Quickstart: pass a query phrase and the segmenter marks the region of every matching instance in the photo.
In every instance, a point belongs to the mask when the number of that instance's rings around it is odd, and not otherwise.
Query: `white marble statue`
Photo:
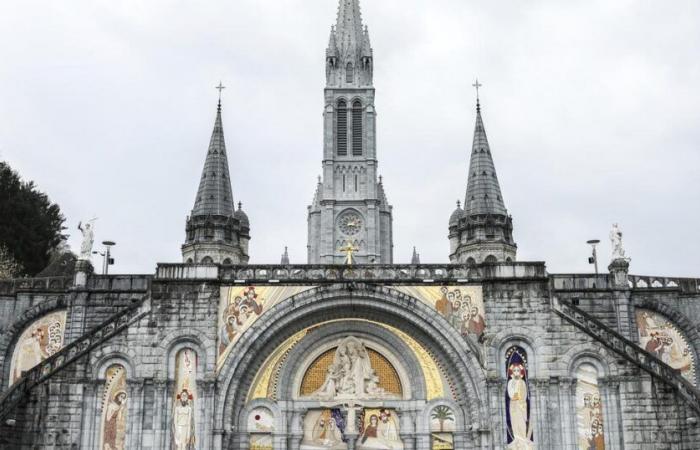
[[[92,219],[82,226],[82,222],[79,222],[78,227],[82,234],[82,241],[80,249],[80,254],[79,259],[88,261],[91,259],[92,249],[94,241],[94,220],[96,219]]]
[[[614,223],[609,235],[611,243],[612,249],[612,260],[622,259],[626,261],[625,251],[622,245],[622,237],[623,235],[617,223]]]
[[[324,383],[311,397],[329,399],[341,398],[349,399],[384,398],[391,395],[379,386],[379,379],[375,371],[372,367],[368,352],[363,342],[355,337],[351,336],[343,340],[337,347],[333,362],[329,366]]]

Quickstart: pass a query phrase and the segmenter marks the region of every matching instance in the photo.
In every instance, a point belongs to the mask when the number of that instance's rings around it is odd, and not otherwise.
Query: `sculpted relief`
[[[396,393],[388,392],[380,386],[380,379],[372,364],[369,352],[362,341],[350,335],[342,341],[335,350],[332,361],[327,367],[324,381],[320,388],[310,394],[309,397],[324,400],[347,399],[393,398],[397,397]]]
[[[31,369],[47,358],[60,350],[64,344],[64,335],[66,316],[66,311],[58,311],[47,315],[33,322],[20,336],[16,343],[11,362],[11,372],[9,384],[13,384],[21,377],[23,373]]]

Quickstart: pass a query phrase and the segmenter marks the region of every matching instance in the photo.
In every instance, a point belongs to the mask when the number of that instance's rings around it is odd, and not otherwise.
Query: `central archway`
[[[465,339],[433,309],[417,299],[388,288],[363,284],[337,284],[304,291],[281,302],[266,312],[242,335],[235,348],[228,356],[219,375],[219,389],[216,406],[215,425],[221,432],[221,448],[247,448],[247,414],[251,405],[249,394],[258,372],[270,355],[288,339],[301,331],[312,327],[321,331],[313,337],[304,340],[291,351],[296,355],[283,366],[276,401],[287,402],[282,409],[270,404],[269,409],[277,409],[278,438],[287,441],[279,444],[282,448],[297,448],[303,432],[298,412],[301,407],[313,407],[313,403],[298,398],[294,383],[304,365],[302,356],[322,340],[351,334],[367,340],[369,347],[375,346],[395,358],[395,364],[399,366],[410,392],[402,400],[414,401],[410,409],[394,400],[382,404],[404,409],[400,424],[425,433],[425,426],[419,407],[428,403],[424,378],[421,374],[420,364],[412,355],[400,334],[407,336],[428,350],[442,368],[450,394],[445,400],[452,403],[463,424],[460,431],[463,441],[459,448],[486,448],[490,439],[483,434],[479,436],[468,430],[477,429],[473,424],[487,423],[485,400],[486,381],[477,356]],[[413,448],[413,443],[408,443],[405,448]],[[400,333],[390,333],[390,329],[396,329]]]

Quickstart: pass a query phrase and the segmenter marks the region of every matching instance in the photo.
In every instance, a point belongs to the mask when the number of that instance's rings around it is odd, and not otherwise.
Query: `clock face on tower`
[[[363,225],[362,219],[360,215],[354,212],[349,212],[342,215],[338,222],[340,231],[346,235],[350,236],[358,234],[361,230]]]

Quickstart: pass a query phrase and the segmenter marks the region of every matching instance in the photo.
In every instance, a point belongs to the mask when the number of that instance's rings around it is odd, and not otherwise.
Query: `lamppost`
[[[116,243],[112,241],[103,241],[102,244],[106,247],[104,252],[93,251],[92,254],[98,254],[103,257],[103,265],[102,263],[103,272],[102,270],[103,275],[108,275],[109,265],[114,265],[114,258],[111,258],[111,252],[110,250],[112,246],[116,245]]]
[[[596,276],[597,275],[599,274],[598,270],[598,266],[597,253],[596,247],[600,242],[600,240],[595,239],[593,240],[588,240],[587,243],[592,246],[592,256],[588,258],[589,265],[590,264],[594,264]]]

